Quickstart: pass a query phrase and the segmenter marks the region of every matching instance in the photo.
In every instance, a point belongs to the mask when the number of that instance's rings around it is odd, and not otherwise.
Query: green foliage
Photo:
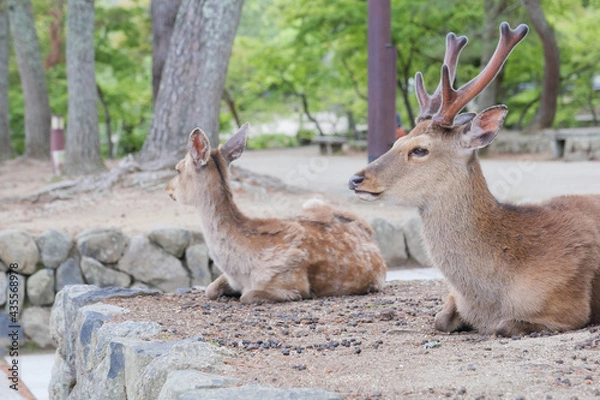
[[[276,116],[289,117],[304,113],[301,98],[305,95],[310,113],[326,111],[342,116],[350,112],[358,125],[367,123],[367,0],[246,0],[231,57],[226,85],[242,121],[256,124]],[[96,0],[95,48],[97,81],[110,112],[112,132],[120,137],[119,155],[138,151],[143,144],[152,115],[150,0],[130,0],[122,2]],[[480,72],[481,36],[484,23],[483,2],[475,0],[391,0],[392,12],[391,44],[397,47],[398,109],[406,126],[411,125],[410,110],[415,114],[418,110],[413,85],[415,71],[422,71],[429,91],[433,91],[438,81],[444,52],[444,36],[450,31],[469,36],[470,42],[461,55],[456,86],[463,84]],[[576,126],[576,114],[600,113],[600,100],[591,83],[599,74],[600,44],[598,40],[600,13],[600,0],[546,0],[542,4],[547,19],[555,31],[561,54],[561,92],[555,126]],[[511,108],[505,126],[518,128],[524,126],[532,119],[539,103],[544,59],[542,43],[533,28],[530,34],[513,52],[501,75],[500,100]],[[24,105],[16,60],[13,53],[10,62],[10,120],[13,144],[18,152],[24,151]],[[68,96],[64,61],[46,71],[51,112],[67,117]],[[50,51],[50,25],[54,20],[50,11],[56,7],[56,0],[34,0],[33,7],[43,60]],[[251,146],[258,148],[295,145],[310,138],[310,134],[301,130],[295,139],[284,135],[260,136],[250,140]],[[514,26],[528,20],[528,15],[518,2],[511,2],[500,18]],[[223,103],[220,121],[221,129],[228,130],[233,126],[233,117]],[[106,154],[106,143],[103,106],[99,104],[102,143]],[[64,8],[63,25],[68,11]]]
[[[138,151],[143,143],[152,114],[151,59],[152,54],[151,41],[151,25],[149,11],[149,0],[131,0],[116,6],[107,1],[96,1],[95,16],[95,62],[97,82],[103,93],[112,122],[111,127],[114,133],[120,134],[119,155]],[[13,141],[17,152],[22,153],[24,149],[24,104],[16,60],[12,53],[10,63],[10,123]],[[64,44],[63,42],[62,62],[46,70],[46,75],[49,98],[52,113],[63,115],[67,121],[68,106],[68,97],[66,67],[64,60]],[[54,19],[50,12],[56,8],[55,0],[37,0],[32,3],[43,61],[50,51],[50,26]],[[101,132],[105,132],[104,121],[104,109],[99,101],[98,108],[101,124]],[[67,10],[65,1],[62,24],[65,30]],[[107,137],[102,136],[103,153],[106,154]],[[64,29],[63,36],[68,34]]]
[[[246,0],[230,64],[227,86],[239,107],[243,119],[254,119],[270,110],[278,114],[303,112],[297,93],[306,94],[311,111],[332,111],[341,115],[351,110],[359,125],[367,122],[367,2],[363,0],[297,0],[292,6],[288,0]],[[430,93],[438,82],[445,44],[444,37],[450,31],[469,37],[470,43],[462,53],[455,86],[462,85],[479,73],[482,44],[481,36],[484,23],[483,1],[475,0],[392,0],[391,40],[397,51],[398,109],[406,126],[410,124],[409,109],[417,113],[418,107],[413,88],[415,71],[422,71]],[[598,97],[591,85],[592,78],[599,75],[597,61],[600,57],[600,45],[597,40],[600,0],[549,0],[542,3],[547,18],[556,33],[561,53],[561,96],[555,125],[570,126],[575,125],[574,115],[598,110]],[[512,27],[524,22],[532,28],[527,38],[515,49],[501,73],[500,101],[512,108],[505,126],[519,128],[530,122],[539,104],[544,60],[542,44],[524,8],[513,2],[503,12],[500,19],[508,21]],[[407,104],[402,95],[402,91],[406,92]]]
[[[252,149],[271,149],[293,147],[298,147],[298,141],[296,137],[290,136],[283,134],[262,134],[257,136],[248,138],[247,143],[247,148]]]
[[[305,129],[301,129],[297,132],[296,137],[299,145],[307,145],[311,143],[316,134],[314,131]]]

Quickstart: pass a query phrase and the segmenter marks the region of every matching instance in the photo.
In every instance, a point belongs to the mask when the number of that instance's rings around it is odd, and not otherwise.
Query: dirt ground
[[[131,310],[113,320],[155,321],[164,327],[159,339],[174,340],[200,335],[209,343],[229,349],[233,355],[224,361],[225,374],[249,382],[256,382],[281,387],[317,387],[339,393],[346,399],[433,399],[442,398],[475,399],[587,399],[600,397],[600,329],[595,327],[559,334],[542,333],[527,337],[497,338],[470,333],[444,334],[433,329],[433,317],[442,304],[446,291],[443,281],[389,282],[383,292],[369,295],[318,299],[282,304],[258,305],[242,305],[237,299],[223,298],[217,301],[208,301],[202,291],[193,290],[187,293],[145,296],[125,299],[111,299],[110,303]]]
[[[280,387],[318,387],[342,394],[345,398],[418,399],[440,398],[491,399],[583,399],[600,398],[600,331],[597,326],[561,334],[543,334],[532,337],[497,338],[472,333],[446,334],[435,331],[432,326],[433,317],[441,306],[446,290],[443,281],[390,282],[382,293],[365,296],[319,299],[284,304],[253,306],[242,305],[235,299],[207,300],[201,291],[112,301],[131,310],[126,319],[154,321],[165,326],[161,339],[174,340],[200,334],[205,340],[233,351],[224,366],[227,374],[248,382],[257,381]],[[171,172],[138,182],[125,177],[109,190],[79,193],[62,190],[41,196],[39,191],[50,184],[61,185],[69,180],[56,181],[47,162],[14,160],[0,164],[0,229],[23,229],[36,235],[47,229],[58,229],[72,235],[90,227],[119,227],[127,234],[141,233],[162,225],[198,229],[198,219],[195,210],[174,203],[163,191]],[[292,191],[278,183],[265,187],[264,182],[244,177],[235,186],[235,198],[241,209],[251,216],[290,216],[315,193],[306,190]],[[412,213],[392,207],[363,203],[340,193],[319,191],[316,195],[339,207],[353,211],[368,220],[378,216],[395,222]]]
[[[91,227],[114,227],[122,229],[125,234],[145,233],[158,226],[174,226],[194,230],[199,230],[199,218],[195,209],[175,202],[166,195],[165,188],[169,179],[175,175],[175,171],[162,171],[148,178],[144,172],[137,172],[138,179],[123,178],[109,190],[78,193],[71,193],[68,189],[38,197],[39,191],[52,185],[58,185],[69,182],[69,178],[56,179],[48,162],[18,159],[0,163],[0,229],[22,229],[34,235],[39,234],[48,229],[59,229],[72,236]],[[298,190],[287,190],[286,184],[278,180],[257,180],[242,176],[233,189],[235,201],[243,212],[252,217],[292,217],[307,200],[317,196],[333,206],[357,213],[368,221],[377,217],[400,222],[408,216],[417,215],[414,211],[365,203],[356,198],[316,188],[312,191],[293,187]],[[108,161],[107,166],[114,169],[118,161]]]

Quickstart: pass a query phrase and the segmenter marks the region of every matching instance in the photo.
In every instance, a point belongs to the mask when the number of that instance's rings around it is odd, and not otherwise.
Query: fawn
[[[580,328],[590,323],[600,323],[600,195],[557,197],[536,205],[517,205],[499,203],[489,191],[478,160],[477,151],[493,141],[502,125],[507,111],[504,105],[493,106],[478,113],[457,113],[493,80],[512,50],[527,35],[528,27],[522,24],[512,31],[507,23],[502,23],[500,41],[488,65],[472,80],[456,90],[452,86],[459,54],[467,41],[466,37],[448,36],[441,81],[433,95],[427,94],[420,72],[416,76],[416,89],[421,111],[416,126],[409,135],[397,140],[389,151],[350,178],[349,187],[362,199],[370,201],[386,199],[404,206],[417,207],[422,220],[424,239],[433,262],[446,277],[450,293],[442,309],[435,317],[435,328],[448,332],[476,328],[480,333],[510,336],[544,330],[563,330]]]
[[[230,163],[240,157],[245,147],[248,124],[245,124],[227,143],[212,151],[207,136],[198,128],[191,132],[188,143],[188,154],[175,166],[179,174],[168,183],[167,192],[173,199],[198,208],[201,216],[201,226],[211,257],[223,274],[207,287],[206,294],[209,299],[215,299],[223,295],[240,296],[240,302],[245,303],[283,302],[316,297],[363,294],[380,290],[385,283],[386,267],[376,243],[372,237],[373,231],[367,223],[351,214],[333,209],[317,201],[307,202],[302,215],[291,219],[253,219],[244,215],[235,204],[230,190],[228,168]]]

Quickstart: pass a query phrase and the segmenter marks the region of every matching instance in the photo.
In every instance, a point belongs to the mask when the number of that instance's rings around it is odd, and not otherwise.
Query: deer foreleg
[[[455,297],[450,293],[441,311],[435,316],[434,325],[437,330],[447,332],[451,332],[465,330],[470,330],[471,328],[462,318],[457,309]]]

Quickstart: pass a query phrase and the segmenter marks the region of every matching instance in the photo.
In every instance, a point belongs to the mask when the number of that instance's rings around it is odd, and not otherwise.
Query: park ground
[[[474,333],[444,334],[433,330],[432,321],[447,292],[442,280],[427,281],[391,282],[382,293],[366,296],[313,300],[268,306],[241,306],[237,300],[207,301],[202,292],[163,295],[129,303],[125,300],[116,302],[132,311],[125,318],[157,321],[164,325],[163,340],[173,340],[199,334],[212,343],[230,349],[231,357],[226,360],[227,373],[240,379],[284,387],[319,387],[340,393],[346,398],[418,399],[425,398],[525,398],[584,399],[600,397],[600,332],[596,326],[560,334],[547,333],[533,337],[495,338]],[[23,229],[36,235],[47,229],[62,230],[71,235],[92,227],[119,227],[127,234],[144,233],[157,226],[176,226],[198,230],[198,218],[194,210],[175,203],[163,192],[166,182],[174,173],[165,172],[144,180],[120,179],[112,188],[98,191],[71,193],[67,191],[40,195],[43,188],[70,180],[54,178],[49,163],[16,159],[0,165],[0,229]],[[306,200],[316,196],[338,207],[353,211],[368,220],[378,217],[397,222],[414,215],[415,211],[385,204],[359,202],[346,187],[347,178],[366,164],[366,154],[358,153],[327,157],[319,155],[316,147],[279,150],[248,151],[235,164],[256,174],[236,173],[235,198],[242,210],[252,216],[292,216]],[[571,193],[600,193],[600,162],[568,163],[550,160],[547,154],[531,156],[485,157],[482,167],[493,193],[501,199],[516,202],[538,201],[557,195]],[[264,178],[262,174],[275,175],[279,180]],[[108,162],[114,168],[119,162]]]

